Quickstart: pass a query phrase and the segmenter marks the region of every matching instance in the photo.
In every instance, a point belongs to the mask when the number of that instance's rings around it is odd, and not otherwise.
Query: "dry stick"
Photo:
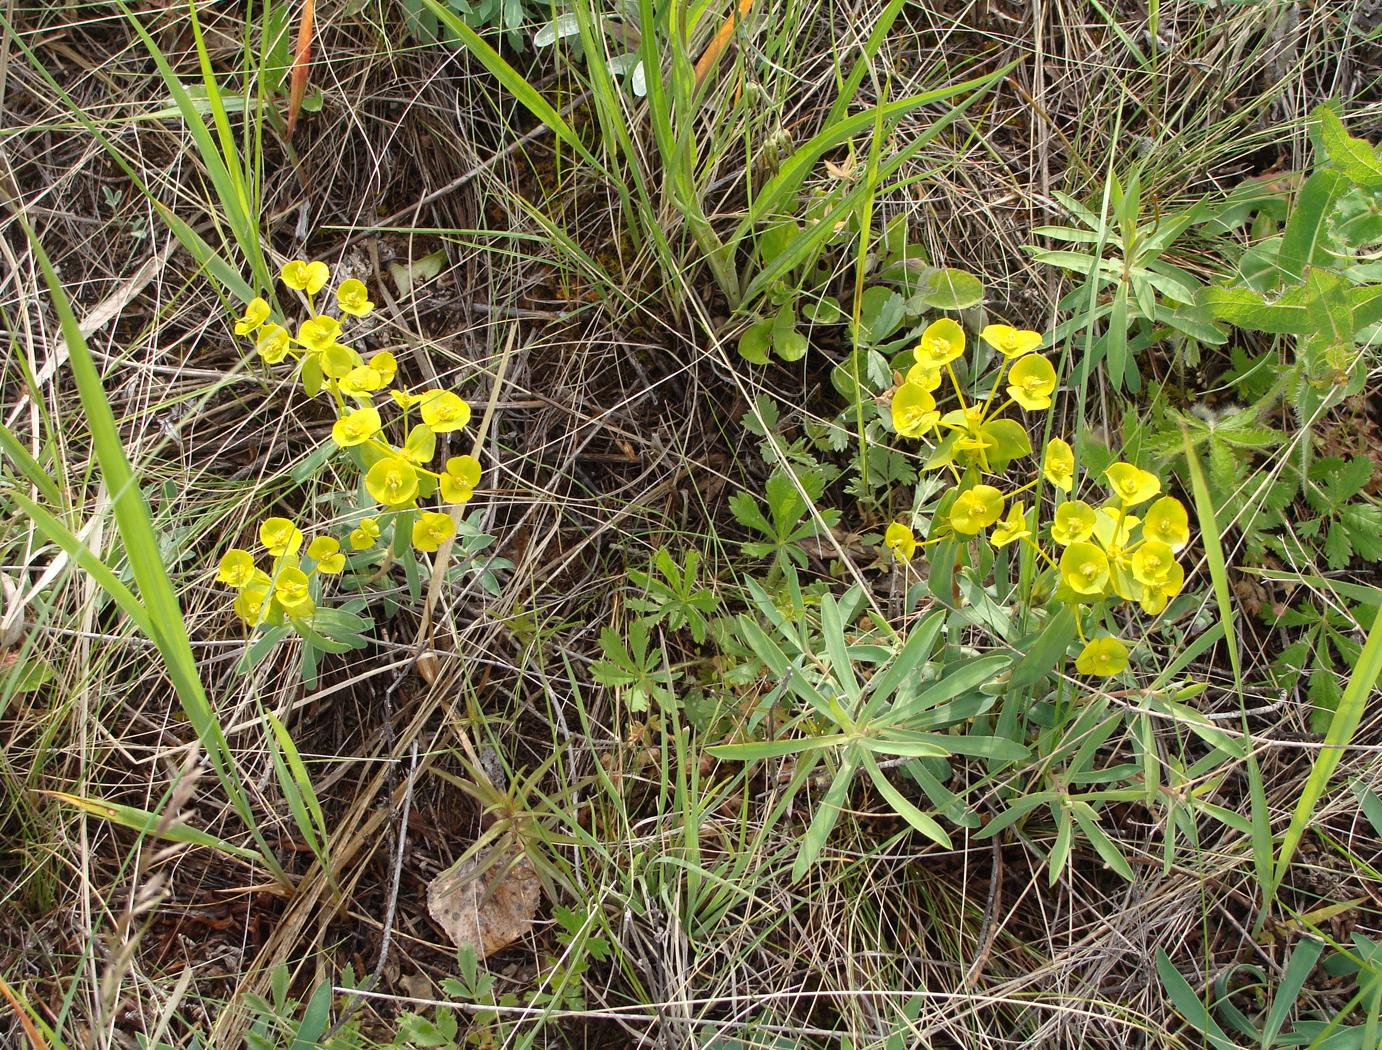
[[[1001,899],[1002,863],[1002,852],[999,840],[1003,836],[995,835],[992,840],[992,864],[989,890],[980,930],[975,958],[964,978],[964,985],[970,987],[974,985],[982,972],[997,934],[996,915]]]

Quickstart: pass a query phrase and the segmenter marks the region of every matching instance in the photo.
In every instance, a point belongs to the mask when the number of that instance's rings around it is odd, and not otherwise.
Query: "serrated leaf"
[[[1338,115],[1326,105],[1321,105],[1314,110],[1311,118],[1319,122],[1320,140],[1331,164],[1356,185],[1369,190],[1382,190],[1382,160],[1373,146],[1365,140],[1349,135]]]
[[[1347,528],[1341,523],[1335,522],[1330,526],[1323,545],[1323,550],[1330,568],[1338,570],[1346,567],[1352,555],[1352,545],[1350,541]]]

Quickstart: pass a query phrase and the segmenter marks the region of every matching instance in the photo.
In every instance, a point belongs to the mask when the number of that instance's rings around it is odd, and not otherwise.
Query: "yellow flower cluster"
[[[913,354],[915,362],[891,397],[892,426],[902,437],[930,440],[935,447],[925,465],[928,469],[949,468],[958,484],[947,513],[937,517],[938,535],[920,543],[908,525],[897,521],[888,526],[883,543],[898,561],[909,562],[920,548],[950,536],[986,537],[995,548],[1021,543],[1033,548],[1059,578],[1058,596],[1078,608],[1114,599],[1138,603],[1147,614],[1159,614],[1184,585],[1185,572],[1175,556],[1190,543],[1186,507],[1169,495],[1154,500],[1140,518],[1132,512],[1160,494],[1158,477],[1127,462],[1114,463],[1103,475],[1110,497],[1100,507],[1069,497],[1076,483],[1074,450],[1059,437],[1048,440],[1036,478],[1009,492],[980,479],[1005,473],[1011,462],[1032,452],[1025,426],[1002,415],[1013,404],[1028,412],[1049,410],[1058,380],[1051,362],[1035,352],[1044,340],[1038,332],[989,324],[980,338],[1002,358],[987,399],[969,404],[952,365],[965,351],[965,333],[958,323],[945,318],[928,326]],[[1119,673],[1128,666],[1128,649],[1119,639],[1105,636],[1088,639],[1075,664],[1079,673],[1105,676]],[[1063,496],[1049,525],[1049,539],[1062,550],[1058,561],[1038,542],[1040,500],[1030,512],[1017,496],[1044,480]],[[948,375],[960,406],[942,414],[934,395]],[[1006,399],[1000,402],[997,394],[1006,377]]]
[[[292,520],[281,517],[269,517],[260,524],[258,534],[260,542],[271,559],[271,572],[260,569],[253,554],[241,548],[230,548],[219,561],[216,580],[236,590],[235,612],[250,626],[282,624],[286,619],[309,620],[317,606],[311,589],[313,577],[339,575],[345,568],[346,559],[338,539],[325,535],[316,537],[303,549],[304,533]]]
[[[365,283],[353,277],[340,282],[335,291],[336,317],[319,309],[317,299],[331,280],[330,269],[321,261],[290,260],[279,274],[284,286],[304,295],[309,313],[293,333],[272,317],[273,310],[263,297],[251,300],[234,323],[234,333],[254,339],[257,354],[268,364],[278,364],[290,358],[298,362],[303,385],[310,397],[326,392],[338,416],[331,430],[331,441],[349,454],[363,472],[365,492],[388,513],[406,512],[411,515],[411,543],[417,551],[433,553],[456,534],[451,514],[418,509],[418,501],[438,495],[445,504],[458,505],[469,502],[481,480],[481,463],[470,455],[448,457],[441,472],[429,469],[436,452],[436,435],[462,430],[471,421],[471,406],[454,392],[438,388],[412,392],[395,384],[399,365],[392,352],[376,352],[367,359],[342,340],[345,319],[366,317],[374,308]],[[313,576],[339,574],[346,563],[338,540],[322,535],[307,546],[310,568],[295,562],[303,533],[286,518],[269,518],[260,527],[260,540],[274,560],[272,573],[258,569],[250,552],[232,548],[222,557],[216,579],[237,589],[236,612],[250,625],[310,617],[316,606],[310,586]],[[383,527],[378,517],[364,517],[346,538],[352,550],[365,551],[379,540]],[[401,445],[389,441],[381,406],[397,413]]]

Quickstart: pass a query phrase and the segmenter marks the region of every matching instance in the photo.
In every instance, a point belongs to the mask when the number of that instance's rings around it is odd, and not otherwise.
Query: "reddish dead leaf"
[[[435,878],[428,886],[428,912],[458,948],[472,947],[480,960],[518,940],[531,928],[540,899],[540,884],[535,870],[527,857],[516,851],[499,860],[488,862],[482,871],[476,860],[463,861]]]
[[[314,0],[305,0],[298,32],[291,73],[288,114],[287,119],[287,137],[292,137],[307,87],[312,45],[314,12]]]
[[[698,61],[695,68],[695,84],[699,88],[727,47],[738,24],[752,8],[754,0],[737,0],[737,9],[728,16],[715,35]]]

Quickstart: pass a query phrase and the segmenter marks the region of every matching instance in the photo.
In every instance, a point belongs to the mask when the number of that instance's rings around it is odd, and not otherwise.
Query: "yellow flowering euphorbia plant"
[[[271,306],[262,298],[252,299],[234,325],[236,334],[253,338],[258,355],[269,365],[295,360],[307,395],[327,395],[337,417],[331,431],[331,442],[351,458],[363,475],[363,493],[381,509],[359,520],[345,538],[352,553],[372,550],[389,528],[402,524],[417,552],[435,553],[457,531],[451,514],[419,508],[419,501],[439,496],[442,504],[459,505],[469,501],[481,477],[481,464],[471,455],[450,456],[439,472],[429,467],[436,453],[436,436],[465,428],[471,418],[471,407],[455,393],[441,388],[411,392],[396,384],[398,362],[390,351],[375,352],[368,359],[342,340],[345,320],[365,317],[375,308],[364,282],[350,277],[336,286],[336,317],[319,307],[317,299],[331,279],[330,269],[320,261],[290,260],[279,274],[288,289],[302,293],[309,313],[293,333],[272,318]],[[302,550],[303,533],[290,519],[270,516],[259,527],[259,539],[270,559],[268,571],[260,568],[251,552],[233,547],[221,557],[216,579],[236,590],[235,612],[250,626],[312,619],[322,577],[342,573],[348,563],[339,538],[319,535]],[[381,407],[396,418],[391,432],[403,439],[394,445]]]
[[[1113,463],[1100,479],[1108,494],[1096,504],[1074,496],[1077,480],[1073,447],[1059,436],[1049,439],[1031,481],[1005,490],[1012,463],[1033,453],[1026,425],[1004,414],[1012,407],[1028,414],[1049,411],[1058,382],[1052,362],[1037,352],[1043,341],[1040,333],[999,324],[985,326],[979,337],[1000,356],[998,369],[985,400],[967,400],[953,365],[965,353],[966,335],[959,323],[945,318],[927,327],[913,353],[914,363],[891,394],[890,412],[893,427],[900,436],[928,442],[933,447],[924,468],[949,470],[955,481],[954,492],[942,502],[928,538],[920,542],[904,521],[888,525],[883,543],[898,561],[908,564],[921,548],[952,537],[982,539],[997,549],[1017,544],[1030,548],[1056,578],[1055,595],[1075,608],[1077,628],[1084,645],[1074,664],[1080,674],[1106,676],[1121,673],[1128,665],[1128,647],[1116,637],[1086,635],[1086,613],[1113,600],[1137,603],[1147,614],[1159,614],[1184,585],[1185,573],[1176,556],[1190,543],[1187,509],[1173,497],[1161,495],[1157,476],[1126,461]],[[1058,502],[1048,523],[1041,525],[1039,498],[1029,509],[1020,496],[1044,482],[1053,488]],[[935,395],[948,378],[958,406],[943,413]]]

